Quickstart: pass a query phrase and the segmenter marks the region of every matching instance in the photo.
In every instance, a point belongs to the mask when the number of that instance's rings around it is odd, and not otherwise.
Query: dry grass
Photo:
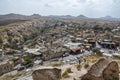
[[[18,74],[12,75],[5,75],[7,76],[0,77],[0,80],[10,80],[15,79],[23,75],[25,75],[26,72],[24,71],[20,72],[16,73]]]
[[[69,72],[64,71],[66,72],[63,72],[62,77],[65,78],[69,78],[70,77],[68,73]]]
[[[86,59],[88,63],[93,63],[97,61],[102,57],[99,56],[87,56]]]
[[[71,68],[67,68],[62,74],[62,77],[65,78],[69,78],[69,76],[70,78],[69,73],[73,73],[71,70]]]
[[[52,67],[57,67],[62,65],[64,63],[60,62],[56,62],[52,64],[51,63]]]
[[[116,59],[120,60],[120,56],[118,55],[113,55],[113,58]]]

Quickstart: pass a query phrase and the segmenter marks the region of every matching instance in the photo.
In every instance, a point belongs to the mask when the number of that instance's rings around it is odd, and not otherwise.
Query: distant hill
[[[1,15],[0,14],[0,19],[20,19],[27,18],[27,16],[18,14],[10,13],[11,14]]]
[[[116,21],[120,21],[120,18],[116,18],[109,16],[102,17],[98,18],[90,18],[83,15],[80,15],[76,17],[75,16],[67,15],[54,15],[46,16],[42,16],[38,14],[29,15],[28,17],[28,15],[24,15],[11,13],[10,14],[2,15],[0,15],[0,21],[3,20],[9,20],[13,19],[22,20],[27,20],[34,19],[38,19],[42,17],[46,17],[57,18],[74,18],[87,19],[91,19],[104,20]]]
[[[68,15],[59,15],[61,16],[57,15],[51,15],[48,17],[57,18],[74,18],[74,16]]]
[[[28,17],[33,18],[40,18],[42,16],[38,14],[34,14]]]
[[[104,16],[106,17],[97,18],[103,20],[107,20],[118,21],[120,20],[120,18],[116,18],[109,16]]]
[[[79,18],[89,18],[83,15],[79,15],[79,16],[76,17]]]
[[[89,18],[83,15],[80,15],[76,17],[75,16],[67,15],[59,15],[61,16],[57,15],[51,15],[48,17],[57,18]]]
[[[19,14],[9,13],[11,14],[1,15],[0,16],[0,20],[4,20],[17,19],[28,19],[38,18],[42,17],[38,14],[34,14],[29,16]]]

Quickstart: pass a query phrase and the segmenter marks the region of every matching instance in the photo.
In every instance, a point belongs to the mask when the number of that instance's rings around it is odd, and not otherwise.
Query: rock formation
[[[119,68],[117,62],[113,61],[111,61],[107,60],[103,58],[101,59],[93,65],[91,67],[86,74],[81,77],[81,80],[119,80]]]
[[[55,69],[43,69],[37,70],[32,73],[33,80],[60,80],[61,76],[61,69],[53,68]]]

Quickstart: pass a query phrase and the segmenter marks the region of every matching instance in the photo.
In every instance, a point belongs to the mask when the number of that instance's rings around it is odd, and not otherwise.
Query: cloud
[[[78,2],[83,3],[84,3],[88,0],[78,0]]]
[[[116,17],[120,17],[119,10],[120,12],[119,6],[120,8],[119,2],[120,4],[120,0],[1,0],[0,5],[0,14],[4,14],[14,12],[12,13],[28,14],[38,13],[42,15],[64,15],[68,14],[70,15],[74,15],[76,16],[81,14],[85,15],[89,17],[99,17],[109,15]]]
[[[53,7],[51,5],[47,4],[43,5],[46,7]]]

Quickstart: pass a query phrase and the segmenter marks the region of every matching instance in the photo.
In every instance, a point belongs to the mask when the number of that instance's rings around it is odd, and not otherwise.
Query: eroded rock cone
[[[103,75],[104,80],[119,80],[119,71],[118,64],[114,61],[110,63],[109,63],[107,68],[105,68],[102,75]]]
[[[107,60],[103,58],[101,59],[97,62],[91,66],[91,67],[86,74],[81,77],[81,80],[119,80],[119,68],[117,62],[113,61],[111,61]]]
[[[52,69],[43,69],[37,70],[32,73],[33,80],[60,80],[61,76],[61,69],[54,68]]]

